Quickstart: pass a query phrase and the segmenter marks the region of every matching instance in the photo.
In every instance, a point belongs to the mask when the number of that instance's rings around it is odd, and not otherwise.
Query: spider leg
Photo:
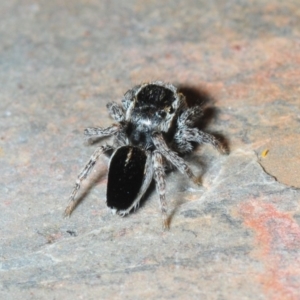
[[[87,128],[84,130],[84,134],[89,137],[101,138],[102,137],[110,136],[114,134],[119,131],[120,131],[120,125],[115,124],[113,125],[105,128],[97,127],[91,127]]]
[[[153,152],[152,161],[153,165],[154,177],[156,184],[156,188],[158,195],[159,193],[160,204],[162,215],[162,223],[163,229],[168,229],[169,227],[167,215],[167,205],[165,195],[165,175],[163,163],[163,158],[161,154],[156,150]]]
[[[182,173],[187,175],[194,183],[199,184],[201,183],[199,178],[194,175],[192,171],[189,167],[184,160],[168,147],[161,133],[156,132],[152,134],[152,139],[157,150],[170,162]]]
[[[69,203],[64,212],[65,217],[70,216],[70,215],[75,207],[77,203],[76,204],[75,198],[79,189],[80,189],[81,182],[88,176],[99,157],[101,155],[107,151],[111,150],[114,148],[112,146],[108,145],[98,147],[90,158],[88,162],[83,169],[79,174],[77,179],[73,190],[69,198]]]
[[[106,106],[112,118],[117,122],[123,122],[125,120],[125,116],[123,108],[116,103],[114,102],[110,102],[112,103],[108,103]]]
[[[195,122],[203,115],[203,111],[201,107],[197,106],[186,109],[186,110],[180,115],[177,121],[178,127],[180,128],[188,126],[194,126]]]
[[[184,129],[178,132],[178,136],[176,137],[175,137],[178,141],[183,140],[185,140],[191,142],[196,142],[200,144],[210,144],[216,149],[220,152],[224,154],[228,152],[226,148],[223,145],[217,138],[212,135],[199,130],[200,129],[194,128],[184,128]]]

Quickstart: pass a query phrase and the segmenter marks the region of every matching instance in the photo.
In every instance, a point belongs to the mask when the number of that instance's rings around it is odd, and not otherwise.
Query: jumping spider
[[[153,178],[156,183],[156,189],[159,196],[162,215],[163,229],[168,228],[167,207],[165,196],[165,167],[173,165],[182,173],[186,174],[194,183],[199,184],[199,180],[194,174],[181,156],[191,152],[195,143],[207,143],[212,145],[221,152],[227,152],[221,143],[213,136],[194,127],[196,121],[203,113],[199,106],[188,108],[184,95],[177,92],[177,88],[171,84],[166,84],[159,81],[155,81],[136,86],[126,92],[122,100],[122,106],[113,102],[107,104],[108,111],[116,123],[106,128],[97,127],[85,129],[84,134],[90,138],[96,138],[114,136],[113,146],[103,145],[97,148],[79,175],[74,188],[70,196],[70,201],[65,211],[66,217],[71,214],[76,204],[75,197],[80,187],[81,181],[88,176],[100,155],[109,151],[113,151],[110,159],[107,188],[107,206],[115,213],[124,216],[138,207],[141,199],[147,190]]]

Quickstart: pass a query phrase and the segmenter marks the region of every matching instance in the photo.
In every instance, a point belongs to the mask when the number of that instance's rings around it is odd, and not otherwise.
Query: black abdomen
[[[138,195],[144,180],[144,174],[147,157],[145,152],[138,147],[128,146],[117,148],[111,159],[109,168],[107,190],[107,206],[113,209],[122,210],[127,210],[134,202]]]

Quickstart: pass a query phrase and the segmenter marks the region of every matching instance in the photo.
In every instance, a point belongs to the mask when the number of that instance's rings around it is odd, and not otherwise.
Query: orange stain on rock
[[[250,200],[240,206],[239,213],[243,217],[245,225],[250,228],[255,232],[258,251],[255,252],[255,256],[261,261],[265,268],[262,274],[258,276],[260,282],[269,296],[271,293],[271,299],[277,300],[282,299],[289,299],[293,300],[300,299],[300,259],[299,255],[300,243],[300,226],[295,222],[290,214],[278,211],[274,205],[257,200]]]

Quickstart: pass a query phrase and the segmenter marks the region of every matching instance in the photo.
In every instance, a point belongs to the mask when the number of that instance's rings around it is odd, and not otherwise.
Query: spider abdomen
[[[124,146],[117,149],[112,155],[109,168],[107,188],[107,206],[118,211],[122,211],[130,209],[138,197],[140,191],[145,177],[144,175],[146,166],[147,158],[146,152],[138,147],[130,146]]]

